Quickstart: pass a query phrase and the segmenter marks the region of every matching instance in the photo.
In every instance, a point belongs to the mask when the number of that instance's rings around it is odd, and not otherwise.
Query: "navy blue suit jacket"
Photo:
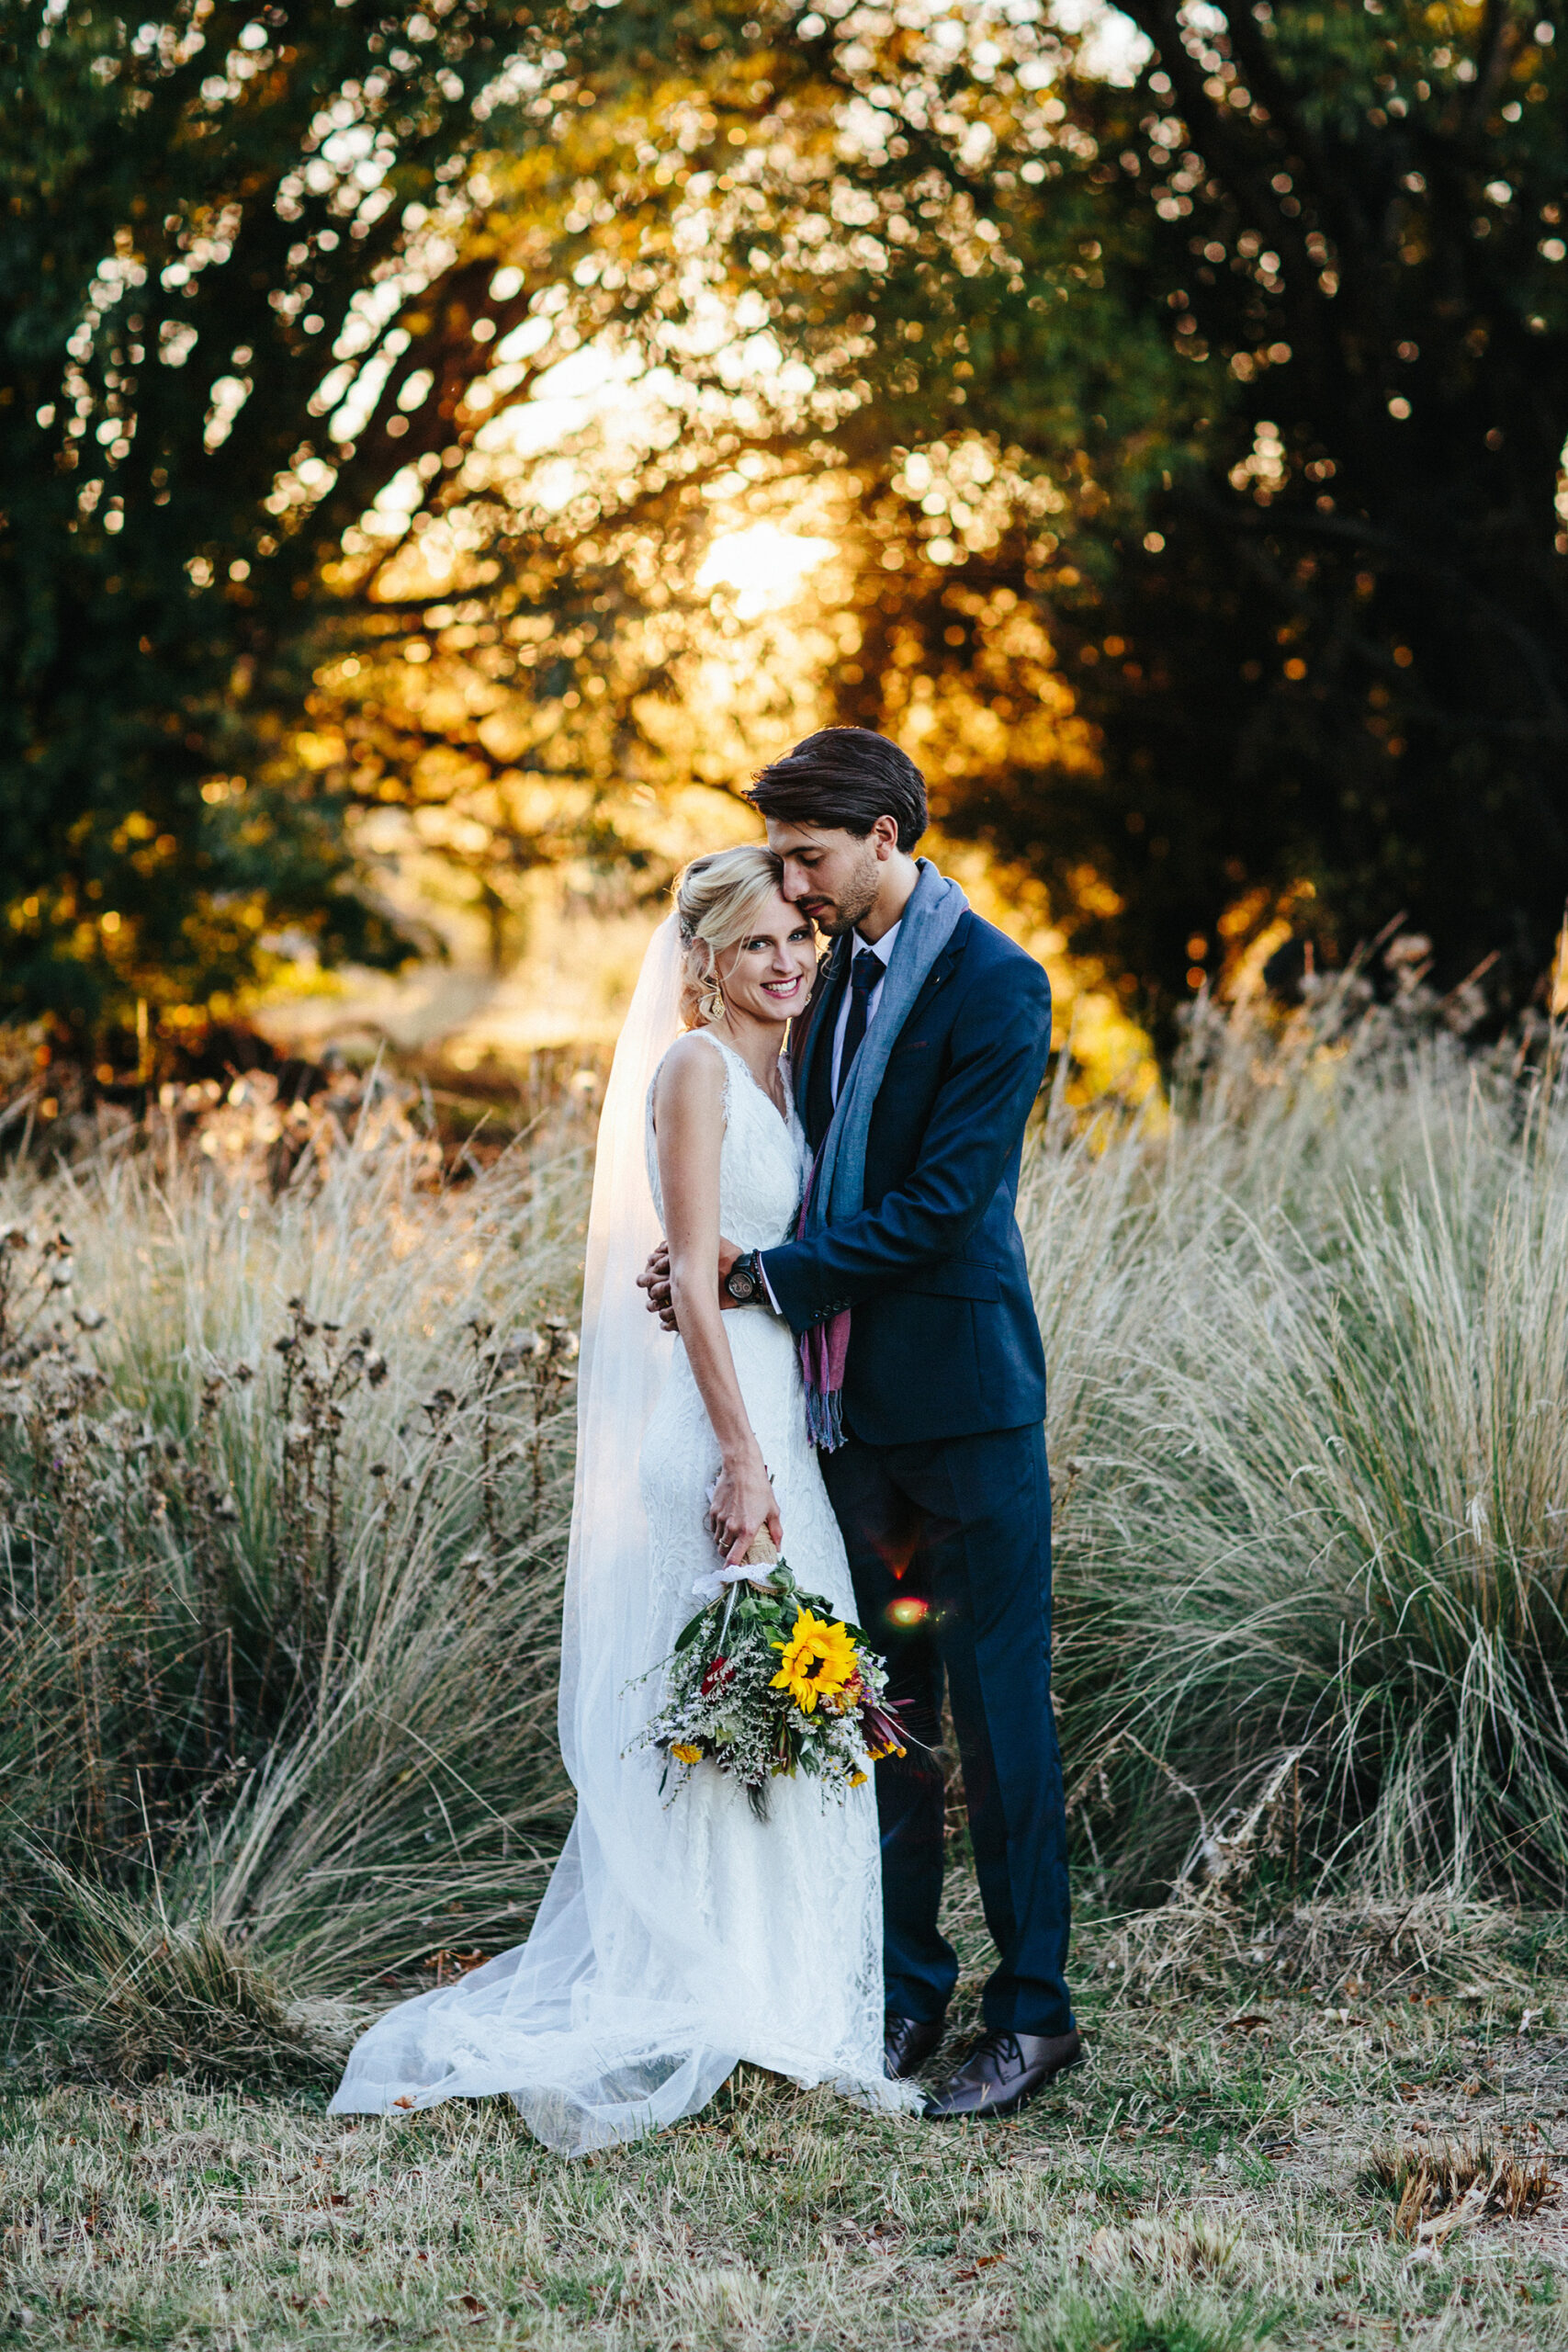
[[[853,1309],[843,1397],[846,1428],[870,1444],[903,1444],[1022,1427],[1044,1417],[1044,1361],[1015,1210],[1023,1130],[1045,1072],[1051,1033],[1050,987],[1039,964],[972,910],[964,913],[899,1032],[875,1099],[868,1138],[863,1209],[859,1216],[763,1253],[767,1278],[782,1311],[797,1334],[848,1306]],[[838,941],[792,1046],[796,1099],[815,1150],[829,1115],[827,1077],[836,1015],[854,942]]]

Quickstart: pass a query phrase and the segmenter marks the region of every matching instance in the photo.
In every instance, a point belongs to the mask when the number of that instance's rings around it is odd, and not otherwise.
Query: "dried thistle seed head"
[[[372,1350],[365,1359],[365,1374],[372,1386],[378,1386],[388,1378],[389,1367],[385,1359],[378,1351]]]
[[[579,1354],[580,1343],[578,1334],[563,1323],[558,1329],[551,1325],[551,1346],[553,1356],[564,1363],[571,1363]]]
[[[373,1332],[370,1327],[366,1326],[360,1329],[356,1335],[357,1341],[363,1347],[367,1349],[371,1347],[373,1340]]]
[[[73,1281],[73,1265],[70,1258],[63,1258],[51,1271],[51,1287],[59,1290],[69,1288]]]
[[[103,1327],[106,1317],[102,1311],[95,1307],[73,1306],[73,1314],[75,1321],[84,1331],[93,1332]]]
[[[241,1361],[232,1367],[231,1375],[234,1380],[243,1385],[253,1381],[256,1374],[256,1368],[246,1363]]]
[[[232,1494],[224,1494],[218,1498],[213,1507],[213,1514],[217,1519],[226,1521],[237,1521],[241,1515],[239,1506]]]

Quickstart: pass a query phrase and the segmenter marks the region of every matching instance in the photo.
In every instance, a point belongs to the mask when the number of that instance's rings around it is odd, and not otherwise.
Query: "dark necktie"
[[[855,953],[850,973],[850,1002],[841,1048],[837,1095],[841,1095],[848,1081],[853,1058],[863,1038],[868,1023],[870,996],[886,973],[881,960],[872,950],[862,948]]]

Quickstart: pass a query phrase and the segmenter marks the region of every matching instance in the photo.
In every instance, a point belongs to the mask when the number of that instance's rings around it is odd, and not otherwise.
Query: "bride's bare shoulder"
[[[728,1076],[724,1056],[699,1031],[691,1031],[677,1039],[662,1058],[655,1082],[654,1107],[656,1116],[661,1113],[686,1116],[722,1115]]]

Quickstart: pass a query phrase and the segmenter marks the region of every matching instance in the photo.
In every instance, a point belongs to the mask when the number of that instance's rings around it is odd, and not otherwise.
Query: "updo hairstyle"
[[[681,1012],[685,1028],[704,1027],[722,1017],[725,1008],[716,964],[718,954],[750,936],[762,910],[782,888],[783,861],[763,845],[744,845],[702,856],[690,863],[677,878],[673,893],[684,961]]]

